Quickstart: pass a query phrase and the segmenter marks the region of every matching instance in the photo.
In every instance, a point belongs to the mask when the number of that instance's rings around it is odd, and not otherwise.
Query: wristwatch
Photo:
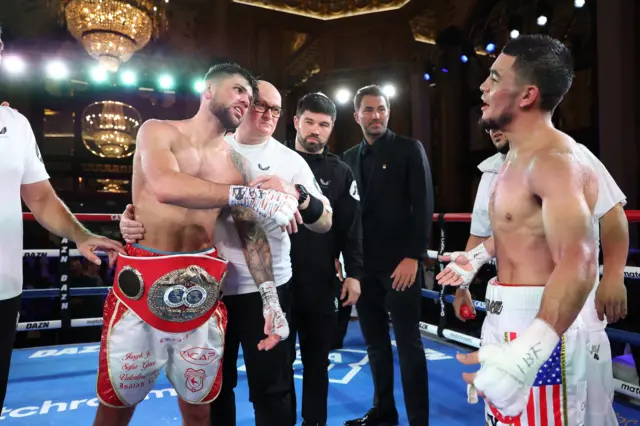
[[[295,187],[299,194],[299,196],[298,201],[299,205],[303,204],[307,199],[309,195],[308,191],[306,189],[303,185],[297,184],[296,183]]]

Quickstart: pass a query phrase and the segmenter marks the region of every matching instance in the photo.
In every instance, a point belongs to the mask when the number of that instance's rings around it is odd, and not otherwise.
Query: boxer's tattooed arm
[[[249,208],[241,207],[231,207],[230,212],[233,219],[242,244],[245,257],[250,273],[258,286],[267,281],[274,281],[271,252],[266,232],[262,227],[255,212]],[[254,178],[251,174],[251,166],[247,159],[233,149],[230,154],[232,163],[242,178],[242,185],[247,185]]]
[[[252,210],[242,207],[232,207],[231,214],[241,241],[249,271],[258,286],[263,283],[269,281],[274,282],[271,251],[266,233],[257,220],[257,216]]]

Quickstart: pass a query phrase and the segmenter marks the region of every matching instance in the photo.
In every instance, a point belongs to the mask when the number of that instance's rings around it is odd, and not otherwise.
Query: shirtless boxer
[[[487,424],[498,425],[518,423],[522,426],[547,423],[566,426],[583,425],[585,412],[587,365],[587,331],[579,314],[597,278],[596,220],[594,210],[598,193],[597,175],[584,154],[570,137],[554,128],[551,119],[552,113],[572,84],[572,64],[570,52],[561,42],[543,35],[523,35],[508,44],[493,64],[488,78],[481,86],[483,105],[482,125],[490,129],[502,130],[510,143],[510,149],[490,197],[489,212],[494,236],[463,255],[471,260],[465,267],[451,264],[436,277],[441,284],[458,284],[495,256],[499,266],[497,279],[489,283],[486,297],[496,308],[488,311],[483,332],[483,345],[478,352],[458,356],[459,361],[467,365],[482,363],[479,371],[462,375],[486,400]]]
[[[590,294],[581,312],[581,316],[589,332],[588,350],[589,354],[588,360],[587,397],[585,426],[618,426],[617,417],[613,408],[614,387],[610,341],[605,330],[607,323],[613,323],[627,315],[627,301],[624,274],[629,247],[628,222],[623,208],[626,203],[626,197],[606,168],[584,145],[578,143],[578,148],[588,157],[598,176],[598,195],[595,209],[596,223],[601,231],[603,255],[603,270],[602,277]],[[495,180],[509,150],[509,142],[500,131],[491,131],[489,136],[499,152],[485,160],[477,167],[483,172],[474,203],[469,239],[465,250],[470,250],[489,238],[492,232],[489,216],[489,196]],[[475,314],[471,293],[464,285],[457,288],[453,304],[456,316],[464,322],[466,318],[462,317],[461,307],[466,306],[469,312]],[[464,256],[457,256],[457,262],[463,262]]]
[[[245,160],[224,141],[225,130],[237,128],[256,91],[256,81],[247,71],[232,63],[213,66],[205,77],[206,88],[203,92],[199,111],[193,118],[180,121],[147,121],[139,130],[136,153],[134,157],[132,194],[137,219],[145,223],[146,233],[139,243],[126,245],[127,255],[121,255],[116,266],[114,285],[106,300],[99,363],[97,391],[100,404],[94,425],[115,426],[128,424],[136,406],[152,388],[163,367],[178,395],[184,426],[209,425],[209,404],[220,392],[224,340],[227,320],[225,307],[220,300],[220,288],[226,273],[227,261],[219,257],[212,243],[215,225],[223,207],[229,206],[240,235],[249,251],[254,252],[254,277],[263,297],[263,307],[268,325],[276,331],[260,344],[269,347],[288,335],[285,318],[280,308],[274,282],[267,281],[271,267],[269,247],[266,237],[257,224],[254,213],[273,219],[282,226],[287,225],[299,205],[294,198],[279,192],[246,187],[251,177]],[[254,250],[249,245],[260,246]]]

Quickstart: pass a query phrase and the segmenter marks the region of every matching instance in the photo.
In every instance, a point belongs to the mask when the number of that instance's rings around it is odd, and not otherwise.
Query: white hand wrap
[[[269,314],[271,314],[272,322],[272,327],[269,334],[276,334],[280,336],[282,340],[286,340],[289,335],[289,325],[280,305],[277,289],[275,283],[271,282],[265,282],[259,286],[259,291],[261,295],[263,304],[263,315],[265,320]]]
[[[479,351],[479,359],[481,367],[477,374],[473,384],[478,391],[484,393],[484,397],[504,416],[517,417],[525,410],[531,388],[540,368],[551,356],[560,342],[560,338],[553,328],[543,321],[536,318],[527,329],[513,341],[498,345],[491,344],[482,346]]]
[[[460,286],[460,288],[468,288],[479,270],[484,264],[489,262],[493,258],[486,249],[483,243],[467,252],[454,252],[450,253],[451,262],[445,267],[452,270],[462,278],[463,282]],[[456,264],[455,261],[460,256],[465,256],[472,268],[472,270],[468,271]]]
[[[294,197],[274,190],[267,190],[255,187],[251,187],[231,185],[229,195],[229,204],[231,207],[238,206],[250,208],[262,216],[273,220],[280,226],[285,226],[289,224],[298,208],[298,202]]]

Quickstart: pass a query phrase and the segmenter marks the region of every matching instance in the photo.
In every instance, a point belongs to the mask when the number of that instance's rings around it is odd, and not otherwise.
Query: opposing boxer
[[[510,149],[490,197],[489,212],[494,236],[463,255],[470,261],[465,265],[450,264],[437,278],[441,284],[458,284],[494,256],[499,266],[497,279],[489,283],[486,297],[495,308],[488,313],[483,332],[483,345],[479,351],[457,357],[465,365],[482,364],[477,373],[464,373],[464,380],[475,388],[486,401],[487,418],[490,424],[511,424],[518,420],[522,426],[538,424],[540,418],[566,425],[583,425],[585,413],[587,369],[587,330],[579,314],[597,278],[596,220],[594,210],[598,194],[597,174],[584,154],[570,137],[554,128],[551,119],[552,113],[572,84],[572,62],[569,50],[559,41],[543,35],[523,35],[507,44],[491,68],[490,75],[481,86],[483,105],[482,124],[489,129],[501,130],[510,143]]]
[[[596,224],[601,230],[603,253],[603,278],[597,281],[580,314],[589,332],[588,348],[589,358],[587,384],[587,397],[585,426],[616,426],[618,422],[613,406],[614,390],[611,349],[605,328],[607,323],[612,323],[626,316],[627,310],[626,289],[624,283],[624,272],[629,246],[628,223],[623,208],[626,203],[626,197],[602,163],[584,145],[578,144],[578,148],[586,155],[598,176],[599,188],[595,210]],[[470,232],[466,250],[477,246],[491,236],[492,232],[489,216],[489,196],[494,182],[509,150],[509,143],[500,131],[491,131],[490,135],[498,153],[484,160],[478,167],[483,173],[476,196],[472,216]],[[466,286],[459,286],[453,304],[456,316],[464,321],[461,311],[461,306],[467,306],[468,312],[475,313],[470,291]],[[601,234],[597,228],[596,235]]]
[[[298,207],[297,199],[278,192],[246,187],[252,177],[247,162],[224,141],[225,130],[237,128],[257,89],[256,81],[247,71],[233,63],[213,66],[207,74],[199,111],[193,118],[181,121],[148,121],[140,128],[134,160],[132,193],[136,218],[145,223],[146,233],[139,243],[126,245],[127,255],[120,256],[116,268],[114,285],[106,300],[99,363],[97,392],[100,403],[94,425],[128,425],[135,406],[145,398],[163,368],[177,392],[184,425],[209,425],[209,404],[220,393],[223,351],[227,318],[226,308],[221,301],[220,288],[226,273],[227,261],[219,257],[212,243],[215,226],[223,208],[228,206],[246,250],[251,253],[254,264],[250,269],[262,295],[264,313],[272,334],[260,344],[272,348],[288,331],[272,278],[270,250],[266,236],[257,223],[256,213],[273,219],[281,226],[288,224]]]

